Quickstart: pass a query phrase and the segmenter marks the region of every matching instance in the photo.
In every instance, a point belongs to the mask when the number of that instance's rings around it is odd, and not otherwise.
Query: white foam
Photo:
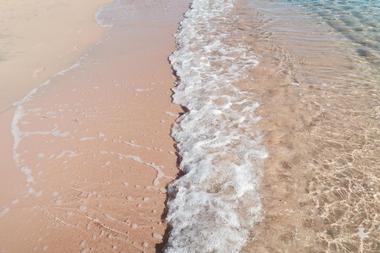
[[[83,137],[79,139],[81,142],[84,141],[96,140],[98,138],[96,137]]]
[[[189,110],[179,118],[173,128],[172,134],[177,143],[178,150],[182,160],[179,167],[185,174],[168,187],[169,196],[167,221],[172,228],[165,252],[224,252],[228,253],[239,252],[244,245],[254,224],[261,220],[261,206],[259,188],[263,161],[268,155],[261,142],[262,136],[256,125],[261,118],[254,114],[259,104],[251,99],[250,94],[241,90],[236,86],[236,82],[247,76],[248,72],[259,63],[249,46],[232,37],[235,31],[232,25],[235,18],[232,13],[236,0],[194,0],[190,9],[186,14],[177,35],[177,51],[172,54],[170,60],[180,80],[174,90],[173,101],[185,107]]]
[[[7,214],[10,210],[10,208],[8,207],[0,207],[0,218]]]
[[[63,137],[61,138],[66,137],[71,133],[67,132],[62,132],[57,129],[55,129],[51,131],[50,134],[55,137]]]
[[[59,159],[65,156],[72,157],[78,156],[78,155],[75,151],[69,150],[62,150],[56,157],[56,159]]]
[[[153,185],[157,186],[160,182],[160,179],[165,176],[162,166],[156,164],[152,162],[147,162],[143,160],[139,157],[138,156],[130,155],[118,154],[120,155],[134,161],[142,164],[155,170],[157,174],[153,182]]]
[[[165,112],[165,113],[170,116],[173,117],[178,117],[179,115],[175,113],[168,111]]]
[[[113,24],[109,22],[106,21],[108,20],[104,17],[104,13],[107,7],[108,6],[104,6],[104,7],[98,9],[97,13],[96,11],[95,19],[97,23],[100,27],[106,28],[110,28],[113,27]]]
[[[127,159],[141,164],[146,167],[150,168],[156,171],[156,175],[153,181],[153,185],[156,186],[160,184],[160,180],[164,177],[165,177],[165,174],[163,170],[164,169],[162,165],[159,165],[153,162],[146,161],[141,158],[141,157],[134,155],[120,153],[111,151],[101,150],[98,152],[103,155],[115,155],[120,159]]]
[[[117,22],[120,22],[129,16],[125,14],[128,13],[130,14],[131,10],[127,7],[132,7],[132,5],[128,6],[126,1],[120,0],[114,0],[111,4],[107,4],[98,10],[95,16],[96,21],[98,25],[104,28],[110,28],[114,27]]]
[[[148,92],[154,90],[153,88],[145,88],[147,89],[140,88],[136,88],[135,91],[137,92],[141,92],[139,93],[144,92]]]
[[[368,238],[368,232],[365,232],[365,229],[363,227],[359,227],[358,230],[358,232],[357,233],[360,239],[360,240],[364,240]]]

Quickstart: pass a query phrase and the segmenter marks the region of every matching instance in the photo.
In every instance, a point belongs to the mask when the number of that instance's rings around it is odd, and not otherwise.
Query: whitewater
[[[177,50],[169,57],[178,80],[174,90],[173,101],[185,108],[185,113],[179,117],[171,133],[177,144],[177,149],[181,160],[180,164],[181,176],[167,187],[169,196],[167,222],[171,228],[165,252],[239,252],[247,241],[251,228],[262,219],[262,207],[259,191],[263,162],[268,154],[262,143],[263,135],[257,126],[261,119],[256,112],[260,104],[252,99],[252,94],[238,87],[239,82],[248,78],[249,72],[259,64],[258,59],[250,45],[241,40],[234,26],[238,18],[233,12],[236,4],[234,0],[194,0],[176,34]]]

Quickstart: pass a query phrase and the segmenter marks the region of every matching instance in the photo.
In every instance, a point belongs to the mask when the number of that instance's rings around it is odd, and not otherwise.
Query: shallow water
[[[329,25],[333,15],[321,18],[320,14],[316,15],[311,7],[299,6],[283,1],[270,1],[251,0],[239,2],[241,6],[235,11],[240,15],[242,27],[253,36],[251,42],[260,59],[260,63],[252,74],[256,81],[246,84],[247,89],[251,90],[262,103],[260,114],[263,118],[261,126],[266,138],[265,143],[270,155],[264,167],[264,172],[262,192],[264,207],[264,221],[252,231],[252,239],[245,248],[247,252],[379,252],[380,248],[379,236],[380,148],[380,98],[378,69],[375,61],[358,53],[359,44],[344,33]],[[314,2],[307,2],[315,8],[323,8]],[[338,7],[336,18],[343,17]],[[375,54],[375,47],[367,47]],[[378,10],[374,3],[374,11]],[[339,2],[331,1],[340,6]]]
[[[286,0],[296,6],[302,6],[307,13],[313,15],[317,14],[327,23],[337,31],[353,42],[355,45],[357,53],[372,63],[377,65],[377,68],[380,68],[380,2],[370,0],[330,1],[324,0],[320,1],[302,0]]]
[[[238,1],[199,0],[193,2],[193,9],[188,12],[177,36],[178,50],[170,57],[179,78],[178,86],[174,90],[174,101],[188,109],[178,120],[173,132],[182,161],[180,167],[184,174],[171,185],[168,220],[172,228],[167,247],[168,252],[318,252],[379,252],[379,165],[380,109],[376,45],[362,41],[375,39],[373,28],[361,33],[362,40],[353,40],[344,14],[316,14],[317,4],[302,5],[281,1],[242,0]],[[340,30],[331,25],[332,15],[346,20],[347,29]],[[253,160],[242,159],[246,152],[257,153]],[[268,151],[269,157],[262,155],[264,150]]]

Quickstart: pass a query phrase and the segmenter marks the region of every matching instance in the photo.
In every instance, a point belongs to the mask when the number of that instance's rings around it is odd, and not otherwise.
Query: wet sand
[[[170,135],[171,126],[181,110],[171,103],[171,89],[175,80],[167,59],[175,47],[173,35],[188,5],[188,1],[167,0],[163,1],[125,1],[131,15],[115,22],[95,46],[85,50],[78,65],[59,75],[49,74],[50,82],[17,106],[0,114],[2,167],[0,206],[0,252],[154,252],[161,247],[166,227],[163,220],[166,196],[165,186],[177,175],[175,148]],[[14,137],[20,138],[20,142],[14,146]],[[15,119],[14,114],[21,116]]]
[[[63,0],[58,2],[53,0],[40,0],[32,1],[16,0],[14,1],[1,1],[0,6],[2,13],[0,19],[0,78],[1,82],[0,89],[0,113],[8,108],[11,104],[20,99],[28,92],[54,74],[70,65],[82,54],[84,49],[92,45],[102,34],[103,30],[95,23],[95,16],[96,10],[111,0],[95,0],[73,1]]]

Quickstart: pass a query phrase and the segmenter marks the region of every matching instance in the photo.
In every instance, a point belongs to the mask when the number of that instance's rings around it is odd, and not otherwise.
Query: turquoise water
[[[292,4],[303,7],[310,13],[319,15],[323,20],[337,31],[353,42],[356,48],[356,52],[361,56],[366,58],[370,62],[380,67],[380,0],[353,0],[349,1],[339,0],[282,0]]]

